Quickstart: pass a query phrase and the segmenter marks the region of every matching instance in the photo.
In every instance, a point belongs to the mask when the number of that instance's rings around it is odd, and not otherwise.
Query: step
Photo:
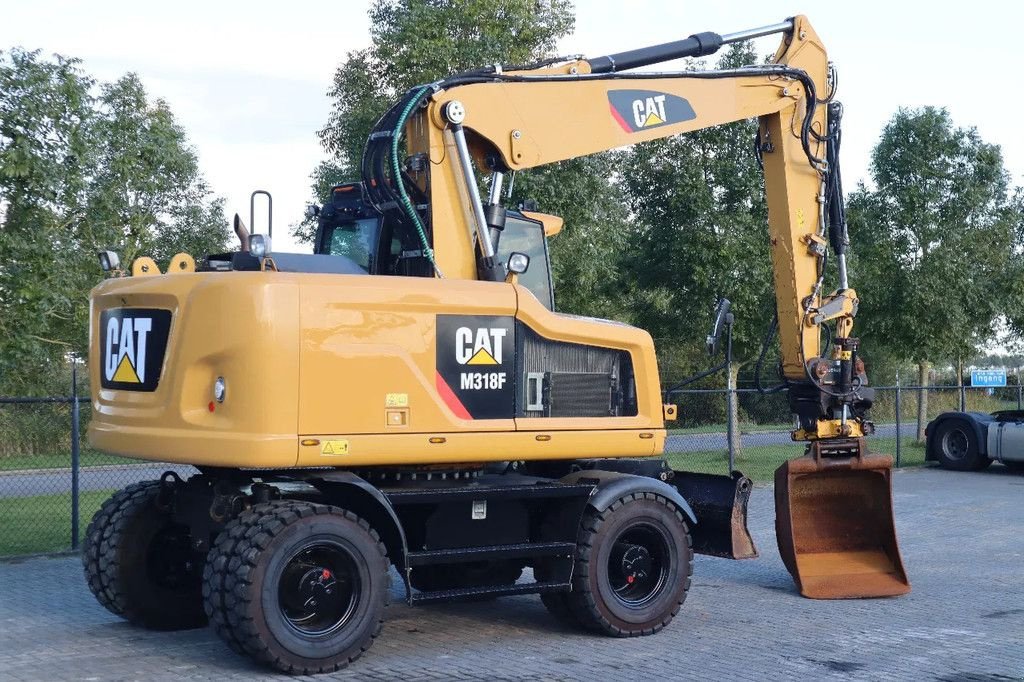
[[[415,604],[433,603],[461,599],[470,599],[480,597],[502,596],[563,591],[569,590],[572,584],[568,582],[534,582],[520,584],[484,587],[465,588],[439,591],[413,593],[410,597],[410,603]]]
[[[576,544],[569,542],[538,542],[461,548],[439,549],[407,552],[407,565],[414,566],[441,564],[448,564],[495,559],[509,559],[548,556],[573,556]]]

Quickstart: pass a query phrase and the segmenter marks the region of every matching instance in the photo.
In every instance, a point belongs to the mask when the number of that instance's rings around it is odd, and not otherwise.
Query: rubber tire
[[[414,567],[410,575],[410,583],[413,588],[422,591],[432,591],[449,590],[473,587],[513,585],[522,575],[522,566],[517,563],[499,561],[475,562],[469,565],[431,565]]]
[[[147,550],[157,534],[172,523],[170,513],[157,508],[156,502],[161,484],[157,481],[147,481],[131,485],[114,494],[97,511],[87,529],[81,555],[85,575],[89,588],[100,604],[108,610],[135,625],[157,630],[174,630],[200,627],[207,624],[202,602],[200,572],[196,570],[195,580],[176,588],[161,585],[152,580],[147,569]],[[198,554],[194,558],[196,569],[200,566],[203,558]]]
[[[630,637],[654,634],[668,625],[679,611],[686,598],[691,581],[693,559],[692,540],[683,514],[665,497],[652,493],[632,493],[616,501],[602,513],[590,508],[584,515],[578,540],[572,591],[563,596],[579,624],[587,629],[617,637]],[[607,581],[608,554],[619,530],[628,524],[641,519],[660,528],[669,536],[670,567],[669,575],[660,593],[650,605],[637,611],[617,601]]]
[[[962,419],[953,418],[940,423],[932,440],[932,450],[931,454],[943,468],[958,471],[980,471],[991,464],[991,460],[980,452],[980,447],[975,433],[970,423]],[[950,459],[943,451],[942,442],[945,437],[955,430],[961,430],[967,438],[968,446],[967,453],[963,459]]]
[[[381,631],[390,588],[389,565],[386,550],[377,533],[366,521],[350,511],[332,506],[288,499],[257,505],[230,522],[218,536],[208,558],[203,577],[204,606],[214,630],[235,651],[284,672],[305,675],[336,671],[359,658],[372,644]],[[277,607],[276,585],[268,588],[265,584],[295,550],[316,535],[342,542],[357,561],[363,590],[353,621],[328,639],[310,640],[294,634],[281,617]],[[263,600],[273,600],[274,608],[268,610]]]

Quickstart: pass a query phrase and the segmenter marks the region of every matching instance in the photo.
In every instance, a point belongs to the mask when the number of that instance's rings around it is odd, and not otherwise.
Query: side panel
[[[659,379],[653,342],[647,331],[615,322],[557,314],[548,310],[525,288],[516,286],[519,303],[518,319],[536,333],[548,340],[626,351],[630,355],[635,384],[636,414],[627,416],[585,417],[521,417],[516,420],[517,429],[524,431],[607,429],[655,429],[659,431],[658,439],[663,443],[664,431]],[[582,453],[578,456],[595,456],[591,453]],[[652,454],[661,454],[659,449]]]
[[[464,365],[467,373],[489,375],[511,362],[513,344],[509,331],[516,304],[512,286],[502,283],[394,277],[346,278],[343,286],[335,276],[304,276],[300,296],[301,342],[299,434],[401,434],[470,431],[502,432],[514,430],[511,397],[502,405],[507,379],[499,389],[497,379],[487,376],[478,388],[462,388],[459,367]],[[490,331],[503,328],[504,338]],[[499,356],[502,364],[490,364]]]
[[[93,413],[88,436],[93,447],[106,452],[163,461],[226,466],[294,466],[297,457],[296,432],[298,388],[298,293],[295,276],[258,273],[195,273],[107,280],[94,289],[91,296],[90,359]],[[120,357],[130,335],[121,336],[116,345],[100,321],[136,316],[147,310],[170,311],[170,327],[158,382],[151,391],[134,388],[134,378],[142,379],[138,386],[148,385],[155,366],[142,376],[133,376],[131,381],[109,382],[104,374],[109,363],[125,374],[132,369],[126,361],[138,357],[142,345],[158,338],[152,328],[145,337],[134,330],[134,357]],[[214,403],[213,385],[218,376],[226,379],[227,391],[224,403]],[[159,348],[149,347],[146,354],[153,356]]]

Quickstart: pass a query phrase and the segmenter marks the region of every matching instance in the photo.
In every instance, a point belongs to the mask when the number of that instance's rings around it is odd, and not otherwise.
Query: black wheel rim
[[[965,458],[968,452],[969,446],[968,436],[962,429],[953,429],[944,434],[941,445],[943,453],[948,459],[955,460],[961,460]]]
[[[331,635],[345,627],[352,618],[358,604],[361,588],[361,584],[356,560],[348,549],[335,542],[317,541],[303,546],[289,558],[281,575],[278,586],[278,602],[283,616],[293,630],[305,637],[323,637]]]
[[[635,523],[624,528],[616,537],[609,555],[608,566],[609,583],[617,599],[623,604],[632,608],[642,607],[657,597],[666,584],[671,560],[669,539],[662,530],[648,523]]]

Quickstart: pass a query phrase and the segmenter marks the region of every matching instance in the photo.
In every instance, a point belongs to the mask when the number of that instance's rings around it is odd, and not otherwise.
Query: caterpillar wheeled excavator
[[[232,648],[282,670],[307,673],[337,669],[358,657],[380,632],[392,565],[399,571],[410,604],[537,592],[556,618],[614,636],[653,634],[676,616],[690,587],[693,551],[739,559],[758,555],[745,525],[750,479],[672,471],[661,454],[677,406],[663,403],[652,339],[640,328],[555,312],[546,241],[561,229],[561,218],[502,205],[514,173],[548,163],[758,116],[757,148],[764,166],[784,379],[805,454],[775,472],[776,524],[780,553],[801,594],[819,599],[894,596],[910,590],[892,527],[891,458],[867,452],[871,393],[852,328],[859,300],[847,281],[845,225],[838,163],[840,113],[825,49],[806,18],[798,16],[775,25],[727,35],[701,33],[673,43],[591,59],[563,59],[516,67],[490,66],[412,89],[384,114],[367,140],[360,183],[337,186],[321,213],[315,255],[274,253],[268,235],[252,234],[236,219],[240,251],[203,257],[175,256],[164,272],[149,258],[135,260],[127,277],[112,252],[100,254],[109,277],[91,292],[92,446],[109,453],[194,466],[199,472],[185,480],[173,471],[120,491],[104,504],[89,526],[82,557],[89,586],[103,606],[135,623],[154,628],[196,627],[208,621]],[[771,34],[783,36],[772,64],[722,71],[637,72],[638,67],[715,52],[721,45]],[[834,325],[832,350],[822,358],[822,330]],[[836,291],[823,289],[829,263],[835,266]],[[486,200],[478,190],[478,172],[490,177]]]

